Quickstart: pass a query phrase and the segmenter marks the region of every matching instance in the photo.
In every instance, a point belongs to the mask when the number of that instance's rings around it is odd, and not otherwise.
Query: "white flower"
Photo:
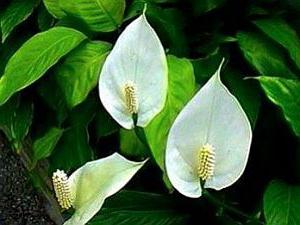
[[[53,184],[58,201],[62,208],[67,209],[71,207],[75,208],[75,212],[69,220],[64,223],[64,225],[84,225],[99,211],[103,204],[105,199],[119,191],[134,175],[143,165],[146,161],[140,162],[134,162],[126,159],[117,153],[116,153],[108,157],[86,163],[85,165],[78,169],[68,178],[66,174],[62,171],[58,170],[53,174]]]
[[[137,114],[137,126],[144,127],[163,109],[166,100],[167,92],[167,78],[168,70],[166,58],[163,48],[157,35],[147,21],[144,14],[130,23],[118,39],[114,47],[104,63],[100,76],[99,87],[100,98],[105,108],[120,125],[127,129],[131,129],[134,127],[133,114]]]
[[[202,193],[202,187],[218,190],[229,186],[236,182],[243,172],[247,163],[252,136],[251,126],[245,113],[237,100],[221,82],[220,77],[221,64],[218,70],[185,107],[180,113],[172,126],[168,137],[166,153],[166,167],[168,176],[172,184],[179,192],[188,197],[200,197]]]

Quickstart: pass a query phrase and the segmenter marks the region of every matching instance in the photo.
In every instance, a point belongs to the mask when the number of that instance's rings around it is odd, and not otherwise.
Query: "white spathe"
[[[167,61],[163,47],[157,35],[146,19],[145,15],[143,14],[129,24],[120,36],[111,52],[108,56],[104,64],[100,75],[99,84],[99,88],[100,98],[105,108],[118,123],[123,127],[131,130],[134,126],[134,122],[132,118],[132,114],[128,111],[124,94],[124,87],[129,83],[133,83],[136,89],[135,95],[137,99],[138,108],[137,117],[137,126],[143,127],[147,126],[152,119],[162,110],[165,104],[167,94],[168,72]]]
[[[113,155],[97,160],[86,163],[85,165],[75,171],[68,179],[71,193],[74,198],[73,207],[75,211],[71,218],[64,223],[64,225],[84,225],[99,211],[103,204],[105,199],[114,194],[127,184],[127,183],[144,164],[146,162],[134,162],[127,159],[115,152]]]
[[[214,171],[213,176],[205,181],[204,187],[219,190],[232,185],[242,175],[247,163],[252,137],[252,132],[250,123],[246,115],[238,101],[221,82],[220,77],[221,64],[217,71],[184,108],[177,117],[169,132],[166,151],[166,168],[168,176],[174,188],[184,195],[188,197],[196,198],[201,196],[202,192],[198,174],[199,158],[199,149],[208,143],[214,147],[215,157]]]

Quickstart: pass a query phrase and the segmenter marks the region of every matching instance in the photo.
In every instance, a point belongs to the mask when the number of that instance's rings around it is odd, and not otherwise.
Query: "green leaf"
[[[31,34],[25,33],[22,35],[15,35],[8,39],[6,41],[3,45],[0,44],[0,74],[2,75],[4,72],[5,67],[10,58],[23,44],[26,41],[30,38]]]
[[[92,98],[88,98],[88,99],[78,106],[74,108],[70,114],[69,119],[70,126],[64,132],[58,143],[55,148],[54,152],[51,156],[51,164],[52,168],[57,168],[62,169],[66,171],[77,168],[87,162],[93,159],[93,151],[89,144],[89,136],[87,128],[90,122],[94,117],[96,109],[96,99]]]
[[[87,42],[83,43],[67,55],[63,63],[58,66],[55,71],[55,76],[58,84],[65,98],[65,100],[69,107],[71,108],[81,103],[86,98],[89,93],[97,84],[99,76],[100,71],[107,55],[110,49],[111,45],[105,42],[96,41],[92,42]]]
[[[96,132],[96,137],[98,138],[107,136],[116,132],[119,130],[119,126],[115,120],[110,116],[108,112],[103,109],[100,109],[97,113],[95,117],[95,123],[94,121]]]
[[[32,122],[33,114],[33,105],[30,103],[25,101],[21,102],[18,96],[14,97],[4,105],[0,107],[0,128],[5,134],[9,141],[14,145],[13,147],[17,149],[21,146],[22,142],[28,133],[30,127]]]
[[[34,141],[33,146],[33,160],[36,161],[43,159],[50,156],[52,152],[63,133],[63,130],[59,128],[53,127],[52,126],[44,135],[38,139]]]
[[[66,16],[66,14],[61,8],[59,4],[59,1],[61,0],[43,0],[43,2],[46,8],[50,14],[56,18],[60,18],[59,19],[65,16]]]
[[[293,130],[297,136],[300,136],[300,119],[299,121],[300,115],[300,82],[296,80],[287,79],[276,77],[270,77],[262,76],[257,78],[259,81],[265,93],[270,100],[275,104],[281,108],[286,119],[290,124]]]
[[[21,23],[27,19],[31,14],[39,2],[39,0],[25,0],[27,1],[21,0],[13,0],[10,4],[1,15],[1,21],[2,39],[2,43],[5,43],[4,42],[14,28]]]
[[[264,195],[264,212],[266,219],[268,225],[296,225],[300,224],[300,186],[292,186],[284,183],[280,181],[272,181],[269,185]]]
[[[194,76],[193,67],[190,61],[186,59],[180,59],[170,55],[168,57],[168,64],[169,70],[168,79],[169,79],[167,100],[164,108],[151,122],[145,129],[145,134],[155,160],[162,170],[165,171],[164,161],[166,145],[167,138],[169,130],[175,119],[177,115],[183,107],[191,98],[195,92],[196,85]]]
[[[131,157],[145,158],[147,155],[147,148],[138,138],[134,130],[132,130],[120,129],[120,153],[123,155]]]
[[[64,11],[69,15],[80,19],[88,26],[90,30],[100,32],[108,32],[116,30],[118,28],[122,21],[125,8],[125,0],[113,0],[115,1],[107,0],[76,0],[72,1],[66,0],[59,0],[60,7]]]
[[[300,40],[295,30],[287,24],[284,20],[277,18],[272,18],[270,19],[262,19],[254,21],[255,25],[259,28],[271,38],[287,49],[291,57],[295,62],[297,65],[299,69],[300,67]]]
[[[272,41],[262,35],[262,34],[250,32],[239,32],[237,35],[238,42],[241,49],[246,59],[261,75],[274,76],[284,77],[288,78],[292,78],[296,77],[295,75],[288,67],[287,61],[284,52],[278,47],[272,43]]]
[[[29,39],[10,59],[5,69],[4,75],[1,77],[0,84],[0,106],[4,103],[15,93],[28,86],[40,78],[52,66],[62,57],[74,48],[87,37],[83,35],[83,34],[73,29],[61,27],[57,27],[38,34]]]
[[[158,194],[142,192],[130,191],[122,191],[111,198],[110,197],[104,205],[100,213],[94,219],[90,221],[89,225],[109,224],[136,225],[180,225],[189,224],[189,216],[176,209],[176,207],[181,204],[168,196]]]

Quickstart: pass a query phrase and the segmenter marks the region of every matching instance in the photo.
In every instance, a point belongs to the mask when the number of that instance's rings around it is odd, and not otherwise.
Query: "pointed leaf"
[[[264,195],[264,212],[266,219],[268,225],[296,225],[300,224],[300,186],[292,186],[284,183],[280,181],[272,181],[269,185]]]
[[[89,223],[89,225],[108,224],[137,225],[181,225],[188,224],[191,219],[188,214],[179,210],[178,207],[182,206],[181,202],[180,202],[173,198],[169,195],[164,195],[152,193],[141,192],[133,191],[123,190],[118,193],[107,200],[104,205],[100,213],[94,218]]]
[[[198,175],[199,159],[199,150],[206,144],[213,145],[215,153],[214,172],[212,177],[206,181],[204,187],[219,190],[231,185],[240,177],[244,170],[247,162],[252,136],[251,126],[245,113],[237,100],[222,83],[220,79],[220,67],[218,70],[185,107],[179,114],[170,130],[167,144],[166,157],[166,166],[168,175],[171,182],[176,189],[183,194],[190,197],[199,197],[201,193],[200,183]]]
[[[169,130],[173,123],[176,117],[180,111],[184,106],[192,97],[195,92],[196,88],[195,80],[193,71],[193,67],[190,61],[186,59],[181,59],[171,55],[169,55],[167,59],[168,59],[169,74],[168,87],[168,93],[166,103],[164,108],[153,120],[145,129],[145,133],[153,155],[155,160],[162,170],[165,171],[165,167],[164,163],[165,159],[165,152],[168,134]]]
[[[33,153],[34,155],[33,160],[36,161],[47,157],[51,155],[52,152],[63,133],[63,130],[55,127],[51,127],[44,135],[38,139],[34,141],[33,146]]]
[[[164,50],[156,34],[147,21],[144,14],[131,23],[120,36],[111,52],[104,63],[101,73],[99,83],[99,89],[101,101],[106,109],[117,122],[126,129],[130,129],[134,127],[132,115],[126,106],[124,91],[125,85],[129,82],[133,83],[136,87],[135,99],[137,100],[138,109],[138,113],[137,125],[143,127],[147,126],[154,116],[158,114],[164,106],[167,92],[167,64]]]
[[[271,38],[287,49],[291,57],[295,62],[297,65],[299,69],[300,67],[300,40],[295,30],[291,27],[284,20],[277,18],[272,18],[268,19],[262,19],[254,21],[255,25],[261,29],[264,32]]]
[[[292,78],[296,77],[294,73],[289,69],[287,61],[284,53],[280,47],[275,45],[272,41],[263,35],[258,33],[248,32],[239,32],[237,35],[238,42],[241,49],[247,61],[257,70],[259,74],[269,76],[278,76],[283,77]]]
[[[134,130],[132,130],[120,129],[120,153],[125,156],[132,157],[138,157],[141,159],[147,156],[147,148],[138,138]]]
[[[134,162],[128,160],[117,153],[116,153],[108,157],[90,162],[86,164],[74,172],[69,178],[71,191],[76,194],[74,204],[75,212],[72,216],[64,225],[84,225],[99,211],[105,199],[119,191],[122,187],[126,185],[129,181],[142,166],[146,162]]]
[[[125,0],[113,0],[115,1],[107,0],[75,0],[71,1],[67,0],[59,0],[59,4],[62,10],[68,14],[77,18],[83,21],[92,31],[109,32],[117,29],[122,21],[125,8]]]
[[[25,0],[27,1],[19,0],[12,0],[10,4],[4,11],[1,16],[1,20],[2,42],[3,43],[15,27],[21,23],[25,20],[30,16],[34,9],[38,4],[40,0]]]
[[[4,103],[15,93],[28,86],[44,75],[47,70],[56,63],[59,59],[70,51],[86,38],[83,34],[73,29],[61,27],[56,27],[44,32],[37,34],[30,39],[11,57],[5,69],[4,75],[0,78],[0,106]]]
[[[300,82],[297,80],[286,79],[277,77],[270,77],[262,76],[257,78],[258,79],[264,91],[267,96],[272,102],[280,107],[283,111],[284,115],[286,119],[290,124],[293,130],[297,136],[300,136],[300,119],[299,121],[300,115]]]
[[[118,125],[104,109],[100,109],[100,111],[98,111],[95,117],[95,120],[93,124],[95,125],[96,133],[96,137],[98,138],[107,136],[112,134],[118,131],[119,130],[119,126]]]
[[[86,98],[89,93],[97,84],[100,70],[108,53],[110,48],[110,44],[105,42],[95,41],[93,42],[89,42],[83,43],[70,53],[68,55],[62,64],[61,64],[56,68],[55,73],[56,79],[58,84],[64,95],[67,104],[71,108],[79,104]]]

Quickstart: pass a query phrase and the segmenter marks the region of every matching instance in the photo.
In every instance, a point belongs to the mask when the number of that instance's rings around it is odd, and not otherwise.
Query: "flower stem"
[[[226,204],[225,202],[214,196],[210,193],[204,189],[203,194],[209,202],[211,202],[213,205],[221,207],[228,211],[233,213],[248,220],[264,225],[265,223],[261,221],[257,218],[246,213],[231,205]]]

